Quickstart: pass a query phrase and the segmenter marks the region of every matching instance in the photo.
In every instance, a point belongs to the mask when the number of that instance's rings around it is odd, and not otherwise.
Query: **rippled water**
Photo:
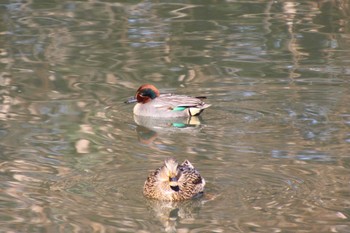
[[[348,1],[198,1],[85,1],[17,1],[8,0],[0,2],[0,127],[0,232],[350,232],[350,160],[349,61],[350,29],[349,24],[350,6]],[[142,195],[143,183],[150,171],[160,166],[168,156],[190,160],[206,179],[206,194],[202,199],[176,203],[159,202],[145,199]],[[212,106],[204,112],[201,118],[174,122],[147,121],[132,117],[132,106],[123,103],[142,83],[153,83],[162,91],[196,96],[205,95]]]

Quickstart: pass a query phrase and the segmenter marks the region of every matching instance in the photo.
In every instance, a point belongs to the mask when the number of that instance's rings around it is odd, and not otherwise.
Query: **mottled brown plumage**
[[[170,158],[165,161],[163,166],[150,173],[144,185],[143,193],[146,197],[154,199],[174,201],[179,201],[194,198],[202,195],[204,191],[205,181],[198,172],[188,160],[185,160],[180,166],[174,158]]]

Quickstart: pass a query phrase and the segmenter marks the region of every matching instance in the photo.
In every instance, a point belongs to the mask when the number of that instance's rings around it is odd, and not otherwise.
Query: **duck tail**
[[[190,115],[193,116],[199,116],[203,111],[205,109],[211,106],[210,104],[204,104],[204,105],[196,107],[190,107],[188,108],[189,110]]]

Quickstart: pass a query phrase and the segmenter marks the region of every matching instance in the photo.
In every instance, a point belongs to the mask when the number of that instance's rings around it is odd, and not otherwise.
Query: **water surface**
[[[350,163],[349,61],[350,30],[348,22],[350,6],[347,1],[206,1],[43,1],[17,1],[7,0],[0,3],[0,201],[0,230],[4,232],[350,232],[350,202],[349,181]],[[123,103],[142,83],[153,83],[163,92],[209,97],[206,101],[212,105],[201,117],[190,122],[154,125],[134,119],[131,106]],[[206,196],[202,199],[177,203],[165,203],[148,200],[142,196],[142,186],[149,172],[161,165],[163,160],[171,155],[179,160],[189,159],[201,173],[207,182]]]

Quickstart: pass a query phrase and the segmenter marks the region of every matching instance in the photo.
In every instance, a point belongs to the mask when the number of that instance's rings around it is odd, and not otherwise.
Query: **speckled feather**
[[[194,198],[202,195],[204,190],[205,181],[198,172],[187,159],[180,166],[173,158],[166,160],[165,164],[167,161],[176,163],[176,177],[178,177],[178,189],[176,192],[170,185],[169,179],[165,175],[169,171],[168,167],[164,164],[163,166],[150,173],[150,174],[145,182],[143,192],[146,197],[160,200],[179,201]]]

